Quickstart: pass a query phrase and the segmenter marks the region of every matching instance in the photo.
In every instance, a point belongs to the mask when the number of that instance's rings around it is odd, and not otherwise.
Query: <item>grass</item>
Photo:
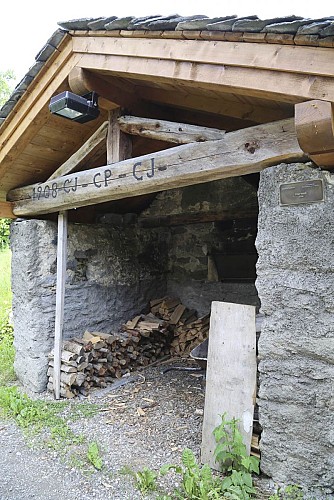
[[[0,326],[5,322],[8,317],[9,312],[11,308],[12,301],[11,284],[10,282],[11,278],[11,272],[10,268],[11,264],[11,253],[9,249],[5,249],[0,251]]]
[[[11,381],[15,380],[15,376],[13,366],[14,358],[13,335],[12,327],[9,320],[12,303],[11,282],[10,284],[11,274],[11,253],[9,249],[0,250],[0,386],[6,384]]]
[[[13,364],[14,360],[13,329],[10,323],[10,313],[12,305],[11,280],[11,253],[8,248],[0,250],[0,417],[13,419],[23,431],[27,438],[38,434],[40,445],[56,450],[60,455],[65,457],[69,455],[74,465],[82,467],[92,466],[97,470],[102,470],[103,463],[98,444],[94,441],[89,443],[82,434],[75,433],[69,426],[69,422],[74,422],[79,419],[92,417],[98,412],[98,406],[90,403],[71,404],[67,402],[54,402],[30,399],[15,386],[7,384],[15,379]]]
[[[54,402],[39,400],[32,400],[15,386],[0,386],[0,417],[13,419],[22,430],[27,439],[37,437],[38,446],[49,448],[55,451],[66,460],[69,456],[72,463],[83,467],[92,466],[97,470],[102,470],[103,462],[97,442],[88,442],[84,436],[73,431],[69,424],[77,419],[91,417],[97,414],[99,407],[93,404],[82,403],[72,404],[68,401],[60,402]]]

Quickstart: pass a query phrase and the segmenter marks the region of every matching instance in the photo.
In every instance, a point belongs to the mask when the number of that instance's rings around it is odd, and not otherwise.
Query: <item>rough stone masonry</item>
[[[64,337],[82,336],[86,329],[109,332],[143,308],[151,297],[164,295],[166,287],[166,259],[165,232],[153,230],[141,232],[133,226],[123,228],[95,225],[70,224],[68,238],[67,273],[64,324]],[[13,308],[16,356],[14,365],[17,376],[26,388],[36,392],[41,392],[46,389],[48,356],[54,344],[57,226],[54,222],[39,220],[24,220],[12,224],[11,244],[12,248],[12,270]]]
[[[279,483],[297,483],[316,491],[317,499],[326,493],[326,498],[331,498],[334,491],[334,287],[334,176],[309,164],[281,165],[262,171],[258,196],[260,209],[256,244],[259,255],[256,284],[261,302],[261,311],[265,316],[259,343],[260,391],[259,395],[260,421],[263,427],[261,443],[261,470]],[[325,199],[321,202],[282,207],[279,202],[279,184],[323,178]]]

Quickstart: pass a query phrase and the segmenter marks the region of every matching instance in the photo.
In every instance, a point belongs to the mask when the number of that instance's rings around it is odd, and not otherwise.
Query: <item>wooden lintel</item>
[[[0,201],[0,218],[10,218],[12,219],[16,218],[16,217],[13,212],[14,203],[4,201]]]
[[[265,168],[281,162],[302,161],[308,159],[299,146],[296,137],[293,118],[258,126],[227,133],[222,140],[187,144],[106,166],[72,174],[48,182],[15,189],[8,193],[8,201],[15,201],[14,215],[35,215],[84,206],[195,184],[258,172]]]
[[[328,169],[334,169],[334,125],[333,112],[334,110],[332,102],[317,100],[312,100],[306,102],[295,104],[295,120],[297,137],[299,144],[303,150],[310,156],[311,160],[319,166]]]
[[[65,162],[49,177],[48,181],[55,179],[55,178],[63,176],[71,172],[76,168],[83,162],[87,160],[101,145],[101,144],[105,144],[108,128],[108,121],[101,123],[101,125],[87,141]]]
[[[119,125],[121,130],[128,134],[137,135],[151,139],[169,142],[177,144],[186,144],[194,142],[203,142],[213,140],[219,140],[223,138],[225,131],[217,129],[186,124],[155,119],[144,118],[132,116],[121,116],[118,120]]]
[[[163,227],[204,223],[213,222],[230,221],[244,219],[256,219],[258,214],[258,210],[252,209],[254,210],[235,211],[225,210],[205,212],[189,213],[183,213],[161,216],[139,217],[138,222],[139,226],[144,228]]]

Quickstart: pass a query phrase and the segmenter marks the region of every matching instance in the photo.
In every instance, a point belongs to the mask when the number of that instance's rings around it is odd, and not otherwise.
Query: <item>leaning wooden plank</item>
[[[198,184],[219,179],[253,173],[281,162],[304,161],[308,158],[297,143],[293,119],[289,119],[227,133],[222,140],[183,145],[114,164],[85,171],[75,173],[41,184],[37,184],[12,190],[8,194],[8,201],[16,201],[13,211],[16,216],[34,215],[47,213],[155,192],[194,184]]]
[[[48,181],[52,180],[58,177],[63,176],[73,171],[77,167],[79,166],[82,161],[86,160],[88,156],[92,154],[96,149],[100,147],[101,143],[105,142],[106,140],[108,128],[108,123],[107,121],[102,124],[86,142],[64,163],[49,177]]]
[[[256,356],[255,306],[218,302],[212,302],[207,363],[206,389],[201,454],[202,463],[207,463],[213,468],[219,469],[214,457],[214,452],[216,445],[213,433],[214,428],[221,423],[221,416],[225,411],[229,419],[233,417],[240,420],[239,427],[249,454],[251,445],[254,407],[254,396],[256,392],[256,373],[257,369]]]
[[[58,216],[58,232],[57,255],[57,269],[56,292],[56,302],[55,325],[54,354],[54,390],[56,399],[60,398],[61,363],[63,329],[64,308],[66,273],[67,236],[67,212],[60,212]]]
[[[127,134],[138,135],[147,138],[179,144],[186,144],[194,142],[203,142],[213,140],[218,140],[224,137],[225,131],[217,129],[192,125],[181,123],[130,116],[123,116],[117,119],[121,130]]]

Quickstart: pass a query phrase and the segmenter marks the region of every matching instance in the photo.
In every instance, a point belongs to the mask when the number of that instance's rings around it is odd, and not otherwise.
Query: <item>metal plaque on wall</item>
[[[314,203],[324,201],[324,192],[323,181],[320,179],[316,180],[313,180],[282,184],[280,186],[280,205],[286,206],[290,205],[294,205],[308,203]]]

